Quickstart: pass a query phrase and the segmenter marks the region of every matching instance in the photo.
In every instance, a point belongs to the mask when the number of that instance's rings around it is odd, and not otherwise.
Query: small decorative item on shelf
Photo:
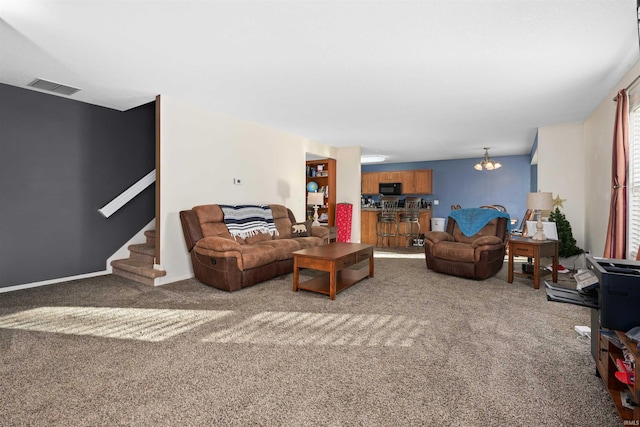
[[[313,221],[312,226],[319,226],[320,224],[318,221],[318,207],[324,205],[324,198],[321,193],[313,192],[308,192],[307,204],[313,206],[314,212],[313,217]]]
[[[312,181],[310,181],[307,185],[307,191],[310,192],[316,192],[318,189],[318,185],[316,182]]]
[[[617,372],[615,372],[615,377],[620,381],[625,384],[634,385],[635,381],[633,369],[631,362],[617,358],[616,361]]]

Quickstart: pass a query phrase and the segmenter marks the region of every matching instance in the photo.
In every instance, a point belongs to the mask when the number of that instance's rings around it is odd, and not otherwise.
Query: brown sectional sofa
[[[297,237],[292,234],[293,225],[297,224],[293,213],[283,205],[274,204],[270,205],[278,235],[273,236],[261,233],[247,238],[233,237],[224,222],[224,213],[218,204],[200,205],[180,213],[180,218],[188,251],[190,252],[195,277],[204,284],[227,291],[232,291],[256,284],[280,275],[293,272],[293,251],[326,244],[329,240],[329,229],[325,227],[312,227],[310,220],[304,224],[310,232],[308,236]],[[305,227],[295,227],[299,230]]]

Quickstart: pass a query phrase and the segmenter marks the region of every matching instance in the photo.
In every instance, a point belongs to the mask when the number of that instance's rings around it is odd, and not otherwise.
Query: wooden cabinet
[[[380,178],[379,182],[401,182],[402,176],[402,171],[391,171],[387,172],[384,172],[380,173]]]
[[[306,184],[312,181],[318,183],[319,191],[323,191],[325,195],[324,201],[324,205],[318,209],[318,215],[320,218],[324,212],[328,217],[328,221],[321,221],[323,225],[327,225],[331,227],[335,226],[336,198],[336,163],[335,159],[324,159],[320,160],[312,160],[306,162],[307,170]],[[313,207],[308,205],[308,211],[313,212]],[[305,199],[307,193],[305,190]]]
[[[373,210],[369,211],[361,210],[361,243],[366,244],[376,244],[376,227],[378,212]]]
[[[429,170],[417,170],[413,171],[413,181],[412,194],[432,194],[432,170],[428,169]]]
[[[421,209],[419,218],[420,226],[420,233],[423,234],[430,231],[431,224],[430,224],[432,216],[432,211],[430,210],[422,210]]]
[[[598,372],[602,378],[621,417],[624,425],[632,425],[636,426],[640,425],[640,389],[638,382],[640,370],[638,363],[640,359],[640,348],[638,348],[638,343],[634,342],[627,337],[624,332],[598,329],[597,335],[597,350],[598,352],[596,360]],[[620,370],[618,366],[624,359],[623,350],[611,340],[607,338],[607,334],[615,341],[625,347],[629,356],[634,362],[634,368],[632,371],[635,376],[635,385],[626,384],[618,379],[615,374]],[[632,409],[624,406],[622,399],[622,394],[628,395],[635,404]]]
[[[361,174],[361,194],[378,194],[378,172],[365,172]]]
[[[403,194],[416,194],[412,191],[414,188],[414,171],[399,171],[399,180],[402,184]]]
[[[361,184],[362,194],[379,194],[379,183],[394,182],[402,182],[402,176],[400,171],[395,171],[391,172],[363,172],[361,175]]]
[[[366,195],[375,194],[379,192],[378,184],[388,182],[397,182],[402,183],[403,190],[403,194],[432,194],[432,170],[410,170],[408,171],[369,172],[363,172],[361,175],[361,193]]]

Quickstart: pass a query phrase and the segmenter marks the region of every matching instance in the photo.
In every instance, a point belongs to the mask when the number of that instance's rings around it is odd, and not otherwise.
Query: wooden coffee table
[[[336,294],[367,277],[374,277],[374,261],[373,252],[374,246],[369,244],[362,244],[338,242],[328,244],[293,252],[294,262],[293,291],[300,289],[321,293],[329,296],[334,301]],[[306,282],[299,283],[299,268],[305,268],[327,272]],[[355,270],[347,268],[365,259],[369,259],[369,269]]]

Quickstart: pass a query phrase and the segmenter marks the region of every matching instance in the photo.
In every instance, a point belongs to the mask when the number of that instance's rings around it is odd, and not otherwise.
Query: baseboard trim
[[[168,284],[177,282],[179,281],[191,279],[195,277],[193,273],[185,275],[179,276],[166,277],[168,276],[159,277],[155,279],[155,285],[153,286],[160,286]]]
[[[73,276],[43,281],[5,287],[0,288],[0,293],[14,291],[36,287],[44,286],[63,282],[95,277],[111,274],[111,271],[104,270],[96,272]]]

